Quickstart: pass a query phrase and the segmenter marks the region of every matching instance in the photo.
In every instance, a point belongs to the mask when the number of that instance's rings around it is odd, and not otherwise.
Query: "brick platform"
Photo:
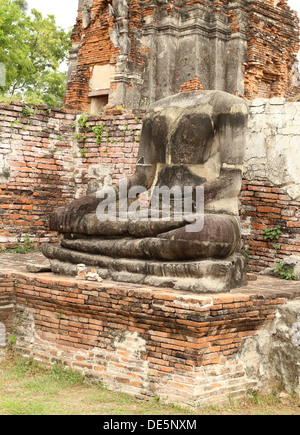
[[[239,350],[243,341],[271,323],[279,306],[300,295],[299,282],[286,282],[272,278],[260,277],[245,287],[224,295],[192,295],[185,292],[109,282],[97,283],[56,276],[50,273],[40,274],[28,274],[24,268],[27,261],[34,258],[26,256],[1,255],[2,270],[0,276],[0,322],[5,324],[8,336],[15,335],[17,339],[16,348],[21,354],[48,363],[62,361],[73,369],[85,371],[89,375],[100,379],[108,388],[129,393],[141,397],[158,396],[163,400],[193,406],[200,404],[226,402],[229,396],[237,398],[243,397],[247,389],[255,387],[253,383],[249,385]],[[42,260],[38,253],[34,260]]]

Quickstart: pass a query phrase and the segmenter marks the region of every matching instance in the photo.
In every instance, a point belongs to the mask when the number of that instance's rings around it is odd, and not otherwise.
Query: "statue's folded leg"
[[[207,258],[227,258],[235,252],[239,251],[240,239],[240,231],[238,221],[234,216],[224,215],[208,215],[204,217],[203,227],[201,231],[187,232],[187,226],[157,235],[158,239],[164,241],[164,248],[168,253],[168,250],[177,251],[180,258],[188,258],[197,260]]]
[[[238,253],[239,243],[239,225],[237,219],[233,216],[211,215],[205,217],[202,231],[195,233],[186,232],[186,226],[168,230],[159,234],[141,238],[130,235],[109,236],[101,235],[88,236],[83,234],[66,235],[60,245],[43,245],[43,252],[50,261],[53,272],[70,275],[76,275],[77,265],[82,263],[86,265],[88,269],[95,268],[97,272],[102,278],[110,280],[185,290],[200,293],[206,292],[213,293],[228,291],[246,282],[245,258]],[[127,229],[131,226],[131,231],[141,232],[141,226],[136,222],[128,222],[123,223]],[[112,222],[102,223],[101,228],[103,233],[106,224],[108,233],[112,233]],[[152,222],[157,232],[158,222]],[[151,222],[148,222],[148,230],[151,230]],[[161,230],[167,227],[161,225]],[[90,222],[87,216],[82,221],[86,219]]]
[[[113,257],[156,259],[162,261],[200,260],[210,258],[224,259],[228,257],[239,250],[240,237],[239,232],[239,225],[235,217],[223,215],[208,215],[204,217],[203,227],[201,231],[188,232],[186,222],[141,221],[135,222],[119,220],[100,222],[94,212],[83,217],[74,223],[75,235],[66,235],[62,243],[62,247],[79,251],[103,255],[109,255]],[[89,240],[85,239],[88,235]]]
[[[65,207],[62,207],[58,208],[51,214],[50,219],[50,229],[53,231],[62,232],[61,229],[62,231],[63,218],[65,210]]]

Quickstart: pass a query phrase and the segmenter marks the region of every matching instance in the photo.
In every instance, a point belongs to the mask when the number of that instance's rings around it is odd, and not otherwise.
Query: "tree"
[[[29,15],[26,0],[0,0],[0,61],[6,68],[6,81],[5,86],[0,87],[0,96],[12,99],[19,99],[37,104],[45,104],[57,107],[61,106],[65,90],[66,76],[65,72],[60,71],[60,66],[67,58],[71,45],[69,33],[56,25],[55,16],[49,15],[46,19],[34,8]]]
[[[28,4],[26,0],[14,0],[14,1],[18,6],[19,4],[19,6],[22,11],[26,11],[28,8]]]

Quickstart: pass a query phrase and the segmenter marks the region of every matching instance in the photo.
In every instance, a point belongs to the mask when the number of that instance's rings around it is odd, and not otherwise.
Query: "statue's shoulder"
[[[196,111],[200,107],[210,106],[210,111],[222,113],[227,112],[232,112],[232,110],[237,110],[245,113],[248,112],[248,106],[245,100],[237,96],[218,90],[201,90],[203,91],[186,92],[173,95],[157,101],[150,106],[148,110],[148,114],[153,114],[174,107],[185,109],[192,109],[194,106]]]

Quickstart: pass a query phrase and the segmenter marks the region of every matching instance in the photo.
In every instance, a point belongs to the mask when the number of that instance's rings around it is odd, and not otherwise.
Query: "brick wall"
[[[16,282],[9,294],[14,298],[16,314],[14,323],[17,351],[23,355],[50,364],[60,361],[74,370],[79,370],[100,380],[108,388],[144,397],[159,396],[162,400],[191,406],[204,405],[208,403],[227,402],[229,394],[232,398],[242,398],[250,387],[255,388],[259,379],[251,379],[249,384],[245,374],[245,365],[239,357],[239,350],[243,341],[271,322],[278,307],[285,302],[289,290],[297,291],[294,283],[288,283],[283,297],[275,292],[272,283],[253,283],[245,294],[239,289],[232,294],[215,296],[187,295],[178,291],[164,290],[125,284],[79,282],[72,278],[55,277],[49,273],[41,276],[17,272],[0,274],[7,282]],[[0,285],[0,297],[5,296],[6,287]],[[3,310],[0,304],[0,323]]]
[[[9,106],[0,105],[0,243],[2,247],[14,246],[17,241],[23,241],[26,236],[35,242],[55,241],[56,235],[48,231],[48,218],[52,211],[59,206],[63,206],[74,198],[84,194],[90,181],[104,177],[109,173],[114,181],[128,173],[131,174],[135,167],[141,123],[140,119],[143,114],[131,113],[127,114],[120,111],[113,111],[108,115],[100,117],[90,117],[87,131],[81,131],[81,136],[87,135],[85,141],[74,139],[79,130],[75,114],[67,111],[44,108],[34,108],[35,113],[30,116],[23,115],[24,105],[17,103]],[[96,136],[92,133],[92,126],[103,124],[102,142],[98,145]]]
[[[73,45],[79,44],[78,55],[76,54],[78,61],[76,64],[76,74],[69,75],[69,83],[67,89],[65,100],[69,109],[70,108],[86,110],[90,103],[88,96],[89,89],[89,81],[92,75],[94,65],[103,65],[116,62],[116,56],[119,50],[114,47],[109,37],[109,33],[114,26],[114,22],[113,18],[109,13],[109,3],[104,0],[95,0],[90,11],[91,16],[97,17],[92,26],[84,27],[82,12],[80,11],[74,28],[71,37]],[[84,28],[86,33],[82,39]]]
[[[292,199],[284,189],[276,187],[266,180],[259,181],[259,180],[252,181],[244,180],[243,183],[241,201],[241,218],[243,237],[243,247],[244,251],[249,258],[249,266],[250,270],[257,272],[261,271],[273,265],[276,258],[282,262],[287,255],[300,255],[300,202]],[[282,236],[276,240],[266,240],[262,231],[267,228],[274,228],[279,225]]]
[[[47,240],[51,237],[47,228],[47,217],[52,209],[58,205],[62,205],[73,197],[75,192],[75,184],[71,182],[72,148],[70,144],[72,130],[70,125],[75,121],[76,115],[67,113],[62,110],[35,108],[35,113],[30,116],[23,115],[24,105],[16,104],[9,106],[0,106],[0,152],[1,158],[0,165],[0,241],[5,245],[23,239],[27,235],[36,241]]]
[[[245,90],[245,97],[248,99],[253,99],[258,97],[271,98],[275,96],[288,96],[293,93],[293,77],[295,72],[293,66],[296,61],[296,55],[299,49],[299,22],[297,16],[291,12],[287,1],[274,2],[273,0],[263,1],[257,0],[253,1],[249,13],[249,25],[247,29],[248,50],[247,59],[244,72]]]
[[[259,271],[272,264],[275,259],[281,259],[287,255],[299,255],[300,237],[299,219],[300,181],[300,168],[298,156],[300,145],[300,104],[288,102],[280,98],[274,98],[269,100],[257,99],[249,103],[250,112],[244,170],[244,181],[241,202],[241,209],[243,236],[245,248],[250,256],[250,266],[252,270]],[[266,228],[272,228],[279,226],[283,236],[278,240],[265,240],[262,231]]]

